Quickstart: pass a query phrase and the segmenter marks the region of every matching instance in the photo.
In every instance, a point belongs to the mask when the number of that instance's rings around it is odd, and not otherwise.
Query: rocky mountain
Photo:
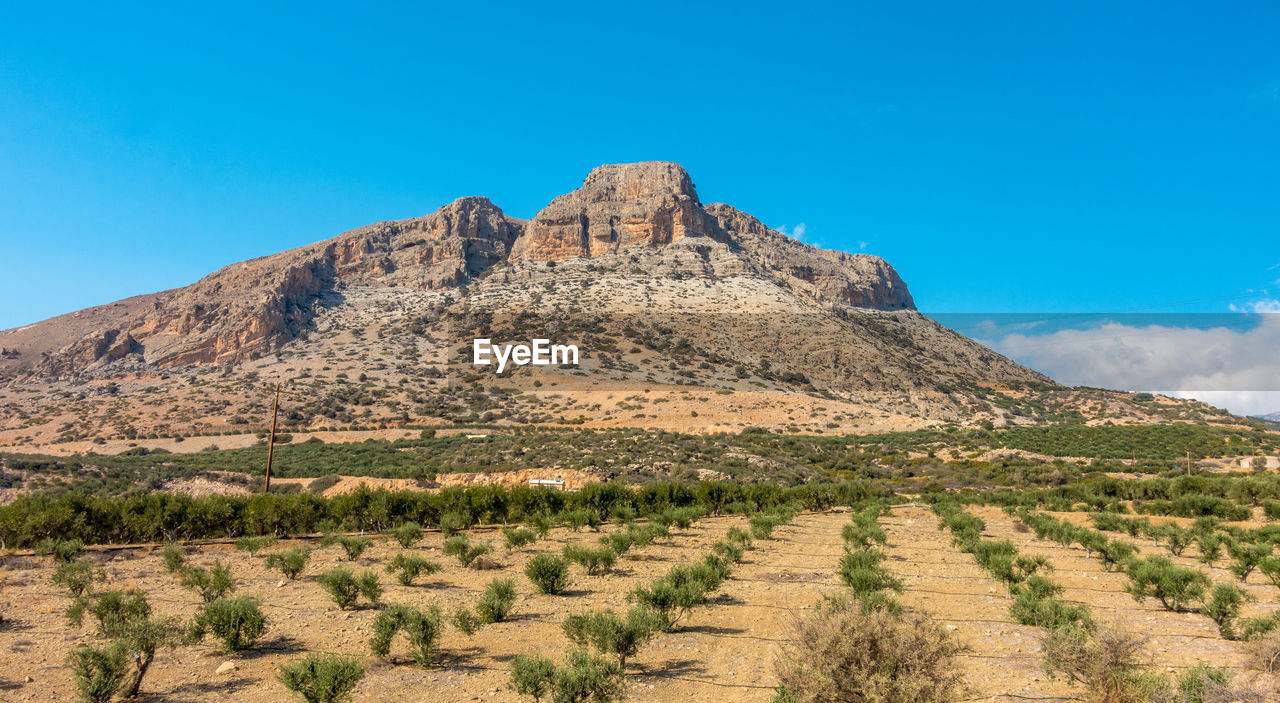
[[[615,254],[636,248],[655,249],[687,240],[732,247],[742,262],[804,285],[815,295],[852,306],[879,309],[914,309],[912,298],[892,267],[877,257],[814,249],[765,227],[757,220],[726,205],[702,206],[685,169],[671,162],[605,165],[592,171],[578,190],[558,197],[527,223],[507,216],[485,197],[464,197],[423,218],[373,224],[313,245],[228,266],[187,287],[82,311],[0,334],[0,373],[63,376],[109,367],[167,368],[191,365],[231,365],[280,348],[309,326],[316,311],[343,286],[374,283],[420,290],[456,288],[505,260],[539,262]]]
[[[293,393],[285,422],[298,428],[447,422],[572,423],[722,429],[758,424],[826,431],[925,426],[939,422],[1017,421],[1018,394],[1055,390],[1053,382],[918,314],[907,286],[889,264],[878,257],[817,249],[785,236],[727,204],[702,204],[687,172],[675,163],[647,162],[599,166],[573,191],[556,198],[528,221],[512,218],[483,196],[462,198],[424,217],[369,225],[308,246],[228,266],[189,286],[86,309],[0,334],[0,446],[255,428],[264,422],[268,381],[279,380]],[[475,336],[514,340],[553,334],[580,343],[585,358],[576,368],[523,367],[501,377],[467,363],[468,346]],[[1035,412],[1056,412],[1037,399]]]

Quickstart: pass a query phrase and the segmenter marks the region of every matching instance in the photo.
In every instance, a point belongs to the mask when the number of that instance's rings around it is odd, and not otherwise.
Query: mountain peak
[[[615,252],[624,247],[660,247],[690,236],[709,236],[712,231],[711,221],[702,208],[688,173],[680,165],[670,162],[650,161],[636,163],[603,165],[592,170],[580,188],[556,198],[528,223],[524,236],[513,251],[513,258],[552,261],[578,256],[594,256]]]
[[[678,163],[662,161],[646,161],[631,163],[602,165],[593,169],[584,180],[582,190],[590,197],[606,200],[624,201],[629,200],[642,201],[647,198],[665,195],[690,198],[698,204],[698,197],[691,179],[686,170]]]

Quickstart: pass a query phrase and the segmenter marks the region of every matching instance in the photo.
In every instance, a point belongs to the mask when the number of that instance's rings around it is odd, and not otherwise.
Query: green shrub
[[[449,512],[441,516],[439,522],[439,527],[443,536],[447,538],[451,537],[459,532],[469,526],[470,522],[469,518],[466,514],[457,512]]]
[[[526,524],[535,532],[540,539],[547,537],[553,526],[553,521],[551,517],[545,514],[536,514],[531,516],[526,520]]]
[[[1274,612],[1268,615],[1240,620],[1237,627],[1240,639],[1250,641],[1258,637],[1280,630],[1280,612]],[[1271,666],[1280,665],[1280,649],[1277,649],[1277,658]]]
[[[646,516],[647,524],[652,524],[659,525],[665,528],[669,528],[674,521],[673,515],[666,511],[663,512],[651,513]]]
[[[232,599],[219,599],[208,603],[204,606],[195,619],[189,634],[191,641],[201,641],[208,632],[221,640],[225,652],[235,652],[250,648],[261,636],[265,631],[267,621],[256,599],[249,597],[240,597]]]
[[[680,508],[671,508],[664,511],[658,516],[656,522],[665,526],[675,525],[679,529],[687,529],[692,526],[693,522],[703,516],[703,511],[695,507],[684,507]]]
[[[1223,549],[1223,539],[1215,532],[1211,532],[1199,535],[1196,539],[1196,543],[1200,553],[1198,558],[1202,563],[1211,564],[1221,556]]]
[[[522,548],[532,543],[537,540],[537,535],[532,531],[528,529],[509,526],[503,528],[502,533],[505,546],[508,550],[513,550]]]
[[[569,561],[583,567],[589,575],[600,575],[609,571],[616,564],[617,554],[610,547],[604,546],[593,548],[576,545],[566,545],[563,551],[564,557]]]
[[[254,556],[263,549],[274,544],[277,540],[275,536],[266,535],[264,536],[248,536],[240,538],[235,542],[235,547]]]
[[[662,631],[671,631],[688,611],[707,602],[707,590],[702,583],[691,581],[675,581],[665,578],[651,582],[646,586],[635,587],[628,595],[628,600],[643,606],[657,613],[662,618]]]
[[[407,549],[422,539],[423,535],[423,528],[416,522],[407,522],[402,524],[393,531],[393,535],[396,540],[402,547]]]
[[[1134,557],[1137,551],[1131,544],[1117,540],[1110,540],[1101,545],[1098,555],[1103,564],[1105,570],[1112,571],[1122,570]]]
[[[459,607],[456,611],[451,621],[455,628],[459,631],[469,636],[474,634],[479,628],[481,624],[473,611],[465,607]]]
[[[659,631],[664,628],[664,622],[660,616],[642,605],[630,609],[624,619],[608,609],[601,612],[569,615],[562,624],[566,637],[580,647],[591,646],[600,654],[617,657],[619,669],[625,669],[627,658],[633,655]]]
[[[356,578],[360,595],[362,597],[371,604],[377,604],[381,599],[382,589],[376,573],[370,569],[365,569]]]
[[[311,653],[282,666],[278,677],[285,687],[300,694],[307,703],[340,703],[349,699],[355,687],[364,674],[364,668],[356,658],[332,654]]]
[[[79,539],[58,539],[50,537],[37,541],[32,548],[36,556],[53,556],[55,563],[63,563],[72,561],[79,557],[83,550],[83,545]]]
[[[75,647],[68,655],[66,661],[73,673],[77,695],[83,703],[108,703],[120,689],[128,672],[127,653],[123,644],[114,643],[106,648],[86,646]]]
[[[1091,630],[1094,626],[1091,614],[1087,605],[1068,603],[1057,598],[1064,590],[1061,586],[1042,576],[1031,576],[1023,582],[1010,588],[1015,598],[1010,608],[1010,616],[1021,624],[1052,630],[1070,626]]]
[[[430,575],[438,572],[442,568],[439,564],[416,554],[400,553],[391,560],[385,568],[388,573],[394,573],[399,583],[404,586],[411,586],[414,580],[420,575]]]
[[[179,545],[172,543],[167,544],[162,553],[162,562],[165,570],[171,573],[177,573],[181,571],[186,564],[186,557],[183,549]]]
[[[512,662],[511,688],[519,694],[529,696],[539,702],[548,694],[552,703],[611,703],[622,699],[625,692],[625,683],[622,670],[615,662],[599,657],[593,656],[582,650],[575,650],[570,653],[565,665],[557,667],[549,659],[536,655],[519,655]]]
[[[482,624],[487,624],[504,621],[510,613],[514,605],[516,594],[513,580],[497,578],[491,581],[484,590],[475,607],[475,612]]]
[[[1002,581],[1007,587],[1015,585],[1038,572],[1051,570],[1046,557],[1019,555],[1013,544],[1006,540],[997,541],[977,540],[969,544],[969,549],[978,563],[996,578]]]
[[[944,515],[942,519],[942,525],[952,533],[953,539],[953,544],[965,551],[969,551],[975,543],[981,539],[981,534],[985,527],[985,522],[976,516],[961,511]]]
[[[643,525],[630,524],[621,529],[600,538],[600,544],[610,549],[618,556],[624,555],[634,546],[646,546],[656,539],[668,536],[669,532],[667,528],[654,522]]]
[[[1109,531],[1124,531],[1127,520],[1121,516],[1114,513],[1105,513],[1095,513],[1090,516],[1091,521],[1098,530]]]
[[[83,615],[88,613],[97,620],[99,634],[116,640],[116,645],[122,649],[125,661],[132,664],[132,669],[120,683],[118,692],[121,698],[128,699],[138,695],[143,680],[159,649],[176,644],[179,638],[178,629],[173,619],[154,615],[145,594],[139,591],[129,594],[118,591],[109,591],[78,597],[66,614],[70,622],[78,626],[82,621]],[[100,663],[107,660],[95,658]]]
[[[842,537],[847,547],[857,550],[869,549],[876,544],[884,545],[887,541],[887,536],[883,529],[875,521],[859,520],[845,525],[842,531]]]
[[[734,527],[727,530],[725,539],[729,542],[741,545],[744,549],[748,550],[752,549],[752,539],[749,533],[741,528]]]
[[[573,510],[565,511],[559,515],[559,521],[562,522],[573,531],[577,532],[587,525],[596,530],[602,524],[598,516],[595,512],[585,508],[579,508]]]
[[[1248,544],[1240,542],[1230,542],[1227,548],[1228,553],[1232,559],[1230,567],[1231,572],[1243,582],[1254,569],[1258,566],[1261,561],[1271,555],[1273,546],[1270,542],[1263,542],[1252,544]]]
[[[634,544],[632,533],[630,529],[621,529],[600,537],[599,541],[601,545],[610,549],[617,555],[624,555]]]
[[[456,556],[463,567],[478,566],[479,558],[492,552],[492,544],[487,542],[472,543],[466,534],[457,534],[445,540],[443,547],[443,553],[448,556]]]
[[[94,580],[101,580],[103,574],[94,570],[91,564],[83,560],[76,561],[60,563],[56,568],[51,579],[52,583],[65,589],[72,598],[77,598],[82,596],[90,590]]]
[[[78,559],[83,552],[83,545],[81,541],[77,539],[71,539],[57,541],[52,545],[51,553],[56,563],[68,563]]]
[[[1187,612],[1191,603],[1201,599],[1209,585],[1209,578],[1198,570],[1174,566],[1167,557],[1153,556],[1145,559],[1134,559],[1129,566],[1129,581],[1125,590],[1132,595],[1136,601],[1143,602],[1146,597],[1156,597],[1166,609],[1175,612]]]
[[[296,547],[277,554],[268,555],[265,560],[266,567],[279,569],[282,574],[291,580],[298,578],[303,572],[311,554],[311,550],[305,547]]]
[[[599,657],[592,656],[581,650],[570,651],[567,663],[557,668],[552,678],[552,703],[610,703],[621,700],[625,693],[625,682],[622,670],[615,662]]]
[[[1164,527],[1163,536],[1167,547],[1171,554],[1175,556],[1180,556],[1186,548],[1193,542],[1193,534],[1188,530],[1182,529],[1175,525],[1169,524]]]
[[[1245,603],[1252,599],[1250,595],[1234,584],[1224,583],[1218,583],[1213,586],[1201,609],[1202,614],[1212,619],[1219,626],[1221,635],[1227,639],[1236,639],[1235,621],[1239,618],[1241,609]]]
[[[342,610],[348,609],[355,604],[358,598],[363,596],[370,604],[377,604],[381,595],[381,587],[375,573],[370,570],[365,570],[357,577],[349,569],[338,567],[325,572],[316,580]]]
[[[1274,586],[1280,587],[1280,557],[1273,557],[1269,556],[1259,561],[1256,569]]]
[[[214,566],[207,570],[199,567],[189,566],[181,572],[180,582],[183,587],[197,592],[205,603],[219,599],[236,590],[236,585],[231,573],[229,565],[224,564],[219,560],[215,560]]]
[[[554,663],[548,658],[534,654],[520,654],[513,659],[511,665],[510,688],[519,695],[532,697],[536,703],[540,701],[551,692],[552,682],[556,669]]]
[[[711,549],[712,553],[732,563],[741,563],[745,557],[745,549],[740,543],[721,540],[713,544]]]
[[[345,535],[328,535],[321,542],[322,547],[337,543],[342,549],[348,561],[356,561],[372,543],[372,539],[365,537],[356,537]]]
[[[772,539],[772,533],[779,523],[775,517],[770,515],[756,515],[749,520],[750,535],[755,539],[764,540]]]
[[[525,569],[525,574],[541,594],[557,595],[563,592],[568,584],[568,564],[563,558],[550,554],[538,554],[529,560]]]
[[[409,641],[411,653],[415,663],[424,668],[430,667],[433,663],[436,644],[440,636],[442,627],[439,609],[433,605],[425,611],[406,605],[394,605],[381,609],[373,624],[373,635],[370,641],[371,650],[376,656],[385,657],[389,653],[391,641],[397,633],[404,632]]]
[[[845,552],[839,567],[839,574],[843,583],[852,590],[855,596],[862,597],[881,591],[890,591],[901,593],[904,589],[902,582],[879,564],[887,557],[884,553],[874,548],[863,551]]]
[[[820,608],[800,622],[777,660],[778,700],[793,703],[855,703],[865,701],[900,703],[957,701],[964,697],[964,683],[957,657],[966,651],[965,646],[927,618],[912,614],[897,616],[882,610],[866,613],[846,608]]]

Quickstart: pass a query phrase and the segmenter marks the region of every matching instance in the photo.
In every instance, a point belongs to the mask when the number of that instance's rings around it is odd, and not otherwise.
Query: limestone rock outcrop
[[[661,247],[691,236],[707,236],[710,230],[708,218],[702,209],[690,178],[681,166],[667,162],[642,162],[630,164],[603,165],[592,170],[579,189],[556,198],[530,220],[512,258],[550,261],[579,256],[592,256],[614,252],[626,247]]]

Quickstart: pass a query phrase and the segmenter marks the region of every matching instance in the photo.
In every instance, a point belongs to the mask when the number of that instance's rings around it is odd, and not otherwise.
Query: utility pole
[[[1187,450],[1187,475],[1190,476],[1192,475],[1192,470],[1191,459],[1189,450]]]
[[[264,494],[269,493],[273,456],[274,444],[276,436],[280,390],[280,385],[277,381],[275,388],[275,396],[273,406],[273,417],[271,431],[270,435],[264,487]]]

